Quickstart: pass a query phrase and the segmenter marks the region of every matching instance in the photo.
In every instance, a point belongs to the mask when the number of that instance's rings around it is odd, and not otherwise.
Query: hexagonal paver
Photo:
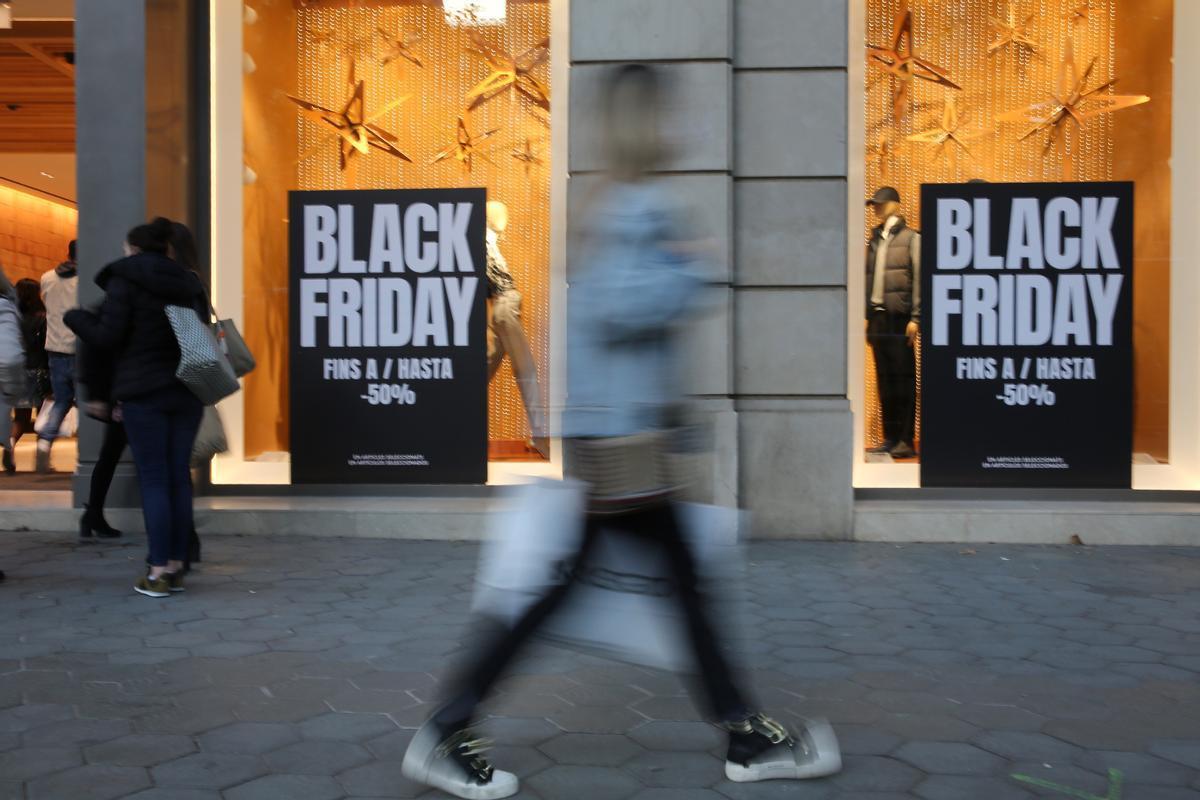
[[[330,776],[371,760],[370,754],[359,745],[331,740],[303,741],[267,754],[264,759],[273,772],[309,775],[323,775]]]
[[[212,790],[192,789],[183,789],[176,787],[155,787],[129,796],[123,800],[222,800],[220,793]]]
[[[0,731],[18,733],[42,725],[73,719],[75,715],[71,706],[56,704],[28,704],[15,706],[0,711]]]
[[[306,775],[278,774],[259,778],[223,792],[226,800],[311,800],[337,800],[343,796],[342,787],[332,777]]]
[[[408,781],[401,773],[401,763],[397,761],[375,761],[371,763],[356,767],[339,774],[336,778],[348,795],[366,797],[415,798],[429,792],[428,787]]]
[[[1023,731],[1038,731],[1047,721],[1045,717],[1014,705],[971,704],[962,706],[954,711],[954,715],[982,729],[993,729]]]
[[[631,772],[644,786],[679,788],[695,787],[700,788],[713,786],[722,779],[724,762],[706,753],[654,752],[647,752],[636,757],[624,765],[624,770]]]
[[[150,779],[145,770],[138,768],[97,765],[86,765],[35,779],[27,785],[27,794],[30,800],[110,800],[123,797],[151,786]]]
[[[22,734],[22,741],[26,747],[40,747],[85,746],[115,739],[130,732],[129,721],[116,719],[79,719],[56,722],[33,728]]]
[[[909,765],[892,758],[875,756],[848,756],[843,759],[843,771],[829,780],[843,792],[907,792],[925,777],[921,772]]]
[[[1014,781],[999,778],[973,777],[953,775],[933,775],[921,782],[914,791],[916,795],[927,800],[965,800],[969,798],[975,798],[991,800],[1028,800],[1032,795]]]
[[[1197,771],[1186,766],[1147,754],[1110,751],[1093,751],[1080,754],[1076,760],[1076,765],[1103,775],[1111,768],[1120,769],[1127,784],[1142,784],[1187,786],[1191,780],[1200,780]]]
[[[528,785],[542,797],[562,798],[579,796],[586,786],[588,800],[624,800],[642,788],[635,779],[621,771],[596,767],[578,766],[555,766],[541,772],[527,780]]]
[[[22,781],[64,770],[82,764],[82,757],[76,748],[20,748],[0,753],[0,776],[7,780]]]
[[[619,707],[607,708],[582,706],[570,708],[553,714],[548,718],[563,731],[573,733],[626,733],[635,726],[645,721],[644,717],[627,708]]]
[[[333,712],[306,720],[299,726],[301,734],[307,739],[327,739],[347,741],[361,741],[378,737],[396,730],[396,724],[384,714]]]
[[[558,764],[585,766],[617,766],[627,761],[643,751],[626,736],[611,734],[577,734],[570,733],[557,736],[537,747]]]
[[[561,729],[543,719],[521,718],[490,718],[483,721],[481,725],[487,736],[494,739],[497,743],[509,745],[536,745],[549,739],[560,733]]]
[[[703,752],[719,747],[725,743],[725,735],[714,726],[703,722],[671,721],[652,721],[634,728],[629,734],[630,738],[649,750]]]
[[[1040,761],[1061,764],[1071,763],[1080,753],[1080,748],[1056,738],[1039,733],[1023,731],[988,731],[976,736],[972,741],[981,748],[1011,761]]]
[[[630,800],[723,800],[724,796],[713,790],[709,789],[685,788],[646,788],[634,795]]]
[[[892,756],[908,763],[929,774],[968,775],[987,775],[994,774],[1002,768],[1004,761],[995,755],[968,744],[944,742],[910,742],[903,745],[894,752]]]
[[[85,753],[90,763],[100,763],[120,766],[147,767],[175,759],[193,752],[195,747],[190,737],[165,734],[133,734],[86,748]]]
[[[237,722],[205,733],[197,739],[201,749],[210,752],[219,752],[252,755],[273,751],[300,740],[293,726],[279,723]]]
[[[198,753],[152,768],[151,774],[156,785],[206,789],[225,789],[263,775],[268,771],[259,758],[251,756],[220,753]]]

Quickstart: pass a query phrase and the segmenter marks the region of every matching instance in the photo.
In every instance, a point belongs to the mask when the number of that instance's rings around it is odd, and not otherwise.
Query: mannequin
[[[873,350],[879,395],[883,416],[884,442],[868,452],[887,453],[898,459],[914,457],[916,376],[914,347],[919,330],[920,308],[920,234],[905,223],[899,192],[891,186],[880,187],[865,204],[873,209],[878,224],[872,232],[866,255],[866,303],[867,339]]]
[[[487,204],[487,226],[486,243],[489,310],[488,363],[489,381],[494,377],[506,355],[510,358],[514,375],[526,412],[533,438],[531,444],[544,458],[549,455],[546,427],[536,364],[520,320],[522,298],[499,247],[499,240],[508,227],[508,210],[504,203],[490,200]]]

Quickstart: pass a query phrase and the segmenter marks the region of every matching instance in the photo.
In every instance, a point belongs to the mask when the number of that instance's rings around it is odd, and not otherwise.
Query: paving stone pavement
[[[722,779],[720,735],[700,720],[677,677],[542,645],[520,661],[489,705],[486,727],[498,742],[493,761],[521,775],[524,798],[587,800],[890,800],[1003,800],[1038,796],[1138,800],[1200,798],[1200,550],[771,542],[749,545],[734,652],[768,710],[786,720],[823,715],[835,724],[847,759],[842,775],[815,782],[736,785]],[[207,537],[204,564],[184,595],[153,601],[129,590],[143,552],[136,544],[78,546],[66,537],[28,532],[0,534],[0,564],[10,576],[0,587],[0,800],[319,800],[438,797],[402,779],[398,760],[437,693],[437,679],[469,629],[468,608],[478,548],[470,544],[343,539]],[[1070,788],[1074,795],[1013,779],[1014,773]],[[1110,792],[1110,769],[1124,779],[1119,793]]]

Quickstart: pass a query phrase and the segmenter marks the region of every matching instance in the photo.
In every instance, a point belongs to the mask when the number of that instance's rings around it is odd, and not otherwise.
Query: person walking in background
[[[5,471],[11,473],[16,471],[15,454],[16,445],[24,434],[33,431],[33,413],[51,393],[45,341],[47,333],[46,309],[41,297],[39,282],[25,277],[16,283],[17,304],[21,319],[21,329],[25,352],[25,361],[27,380],[25,392],[14,405],[11,433],[11,448],[4,451],[3,466]]]
[[[171,222],[161,217],[130,230],[125,242],[126,257],[103,268],[95,281],[107,293],[98,313],[77,309],[66,314],[66,322],[85,344],[112,352],[114,363],[112,397],[118,404],[136,466],[149,545],[149,571],[137,580],[134,590],[149,597],[167,597],[171,592],[184,591],[183,570],[193,519],[190,457],[204,408],[199,400],[174,376],[180,360],[180,349],[164,310],[168,304],[193,308],[202,320],[208,317],[206,297],[198,276],[167,256],[172,235]]]
[[[54,403],[50,410],[50,418],[40,432],[37,448],[36,467],[37,472],[51,472],[51,448],[64,418],[75,402],[75,334],[64,324],[64,314],[78,305],[78,277],[76,257],[76,241],[72,240],[68,246],[68,259],[41,277],[41,291],[46,310],[47,327],[46,346]]]
[[[6,466],[13,461],[13,443],[10,436],[8,421],[13,407],[27,391],[26,360],[22,328],[16,291],[0,264],[0,418],[4,421],[2,438],[0,444],[3,450],[3,462]]]
[[[672,430],[684,399],[679,381],[678,324],[706,306],[706,281],[691,244],[681,235],[669,202],[648,179],[663,157],[657,117],[664,100],[656,70],[643,64],[615,68],[606,87],[604,129],[609,165],[608,183],[595,193],[579,224],[586,231],[579,250],[580,271],[572,282],[569,304],[567,400],[564,429],[568,474],[587,485],[588,513],[576,554],[565,562],[559,582],[531,604],[518,621],[493,635],[477,638],[465,667],[450,677],[441,707],[418,731],[403,758],[403,775],[461,798],[503,798],[519,791],[515,775],[493,769],[484,756],[484,743],[471,732],[479,706],[530,637],[563,604],[600,540],[614,532],[659,551],[671,566],[674,592],[686,617],[686,630],[713,720],[729,735],[725,774],[733,781],[815,777],[840,770],[840,755],[826,737],[817,742],[808,728],[797,739],[779,722],[754,711],[726,660],[699,588],[695,554],[683,532],[673,500],[678,485],[662,466],[670,461]]]

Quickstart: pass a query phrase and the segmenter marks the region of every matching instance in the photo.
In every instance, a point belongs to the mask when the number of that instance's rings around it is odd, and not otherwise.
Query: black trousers
[[[127,435],[123,424],[119,422],[107,422],[105,426],[100,450],[91,476],[88,507],[90,513],[102,518],[108,492],[121,456],[127,445]]]
[[[867,337],[874,354],[877,384],[882,410],[884,437],[887,442],[913,444],[915,432],[916,386],[915,351],[908,343],[905,330],[911,317],[880,311],[873,311],[868,322]]]
[[[675,592],[684,609],[689,637],[710,713],[718,722],[745,719],[750,712],[720,648],[700,591],[694,558],[682,532],[675,509],[666,503],[634,513],[598,519],[589,516],[573,568],[567,570],[566,578],[531,606],[514,626],[483,636],[481,643],[449,682],[445,702],[434,720],[446,733],[469,725],[475,716],[476,708],[522,647],[537,630],[563,603],[586,566],[589,554],[601,535],[607,535],[607,529],[634,536],[663,548],[672,570]]]

